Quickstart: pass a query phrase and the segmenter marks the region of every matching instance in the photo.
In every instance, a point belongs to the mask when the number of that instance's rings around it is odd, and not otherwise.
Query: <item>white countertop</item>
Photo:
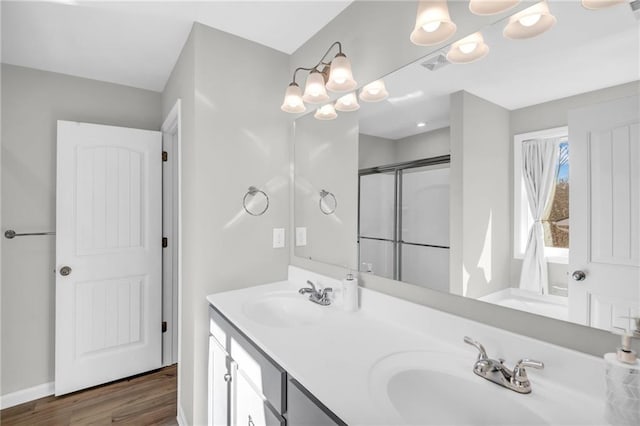
[[[545,361],[545,370],[532,370],[529,374],[533,390],[532,394],[522,395],[504,388],[504,401],[496,401],[496,409],[512,400],[520,403],[554,424],[604,424],[604,363],[602,359],[525,337],[369,290],[360,288],[361,308],[355,313],[344,312],[338,303],[325,307],[322,318],[317,322],[276,327],[252,320],[245,312],[245,304],[275,293],[295,293],[309,279],[323,286],[339,287],[339,282],[296,267],[289,267],[289,280],[265,285],[210,295],[206,299],[221,312],[292,376],[349,425],[395,424],[402,423],[392,408],[380,402],[377,389],[373,391],[372,367],[391,354],[405,352],[443,352],[469,362],[466,368],[470,377],[482,385],[498,387],[488,381],[474,375],[471,369],[478,353],[474,348],[463,343],[463,336],[467,335],[482,343],[491,358],[504,357],[509,366],[522,357]],[[547,414],[551,399],[566,399],[572,402]],[[459,402],[460,409],[464,409],[464,401]]]

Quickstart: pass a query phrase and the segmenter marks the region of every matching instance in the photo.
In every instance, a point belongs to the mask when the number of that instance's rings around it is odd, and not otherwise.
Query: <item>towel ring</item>
[[[326,215],[329,215],[334,213],[337,207],[337,200],[333,193],[327,191],[322,189],[319,194],[320,194],[319,207],[322,212]]]
[[[263,191],[253,186],[249,186],[247,193],[243,196],[243,207],[245,211],[249,214],[253,216],[260,216],[264,214],[268,210],[269,206],[269,198],[267,194]],[[263,210],[257,212],[251,211],[247,204],[247,200],[249,196],[253,197],[258,194],[262,194],[266,200],[266,204]]]

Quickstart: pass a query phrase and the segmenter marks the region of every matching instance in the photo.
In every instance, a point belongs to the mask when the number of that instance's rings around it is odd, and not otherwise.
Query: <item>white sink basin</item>
[[[371,394],[376,403],[385,407],[387,412],[392,413],[390,422],[417,425],[441,425],[445,424],[466,425],[540,425],[550,423],[530,408],[532,395],[522,395],[492,383],[475,375],[471,368],[476,358],[471,355],[467,357],[449,353],[418,351],[397,353],[384,358],[375,364],[370,371],[369,386]],[[535,377],[532,381],[535,388]]]
[[[327,308],[316,304],[308,300],[306,296],[291,292],[283,292],[281,293],[272,293],[262,298],[253,300],[244,304],[243,311],[248,318],[257,323],[273,327],[278,327],[282,328],[303,326],[318,323],[326,313]]]

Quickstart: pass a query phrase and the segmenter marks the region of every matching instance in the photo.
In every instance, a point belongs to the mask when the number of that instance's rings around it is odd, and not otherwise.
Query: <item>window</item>
[[[525,140],[544,138],[560,138],[560,153],[557,166],[558,170],[554,191],[546,216],[543,220],[545,247],[545,254],[549,262],[562,263],[568,263],[569,235],[569,144],[567,127],[561,127],[518,135],[514,136],[514,257],[523,259],[530,228],[533,222],[528,203],[526,191],[522,174],[522,144]]]

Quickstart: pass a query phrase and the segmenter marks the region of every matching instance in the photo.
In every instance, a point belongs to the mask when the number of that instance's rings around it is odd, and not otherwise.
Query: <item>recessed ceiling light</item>
[[[426,126],[426,122],[419,122],[418,124],[417,122],[417,127],[424,127]]]

